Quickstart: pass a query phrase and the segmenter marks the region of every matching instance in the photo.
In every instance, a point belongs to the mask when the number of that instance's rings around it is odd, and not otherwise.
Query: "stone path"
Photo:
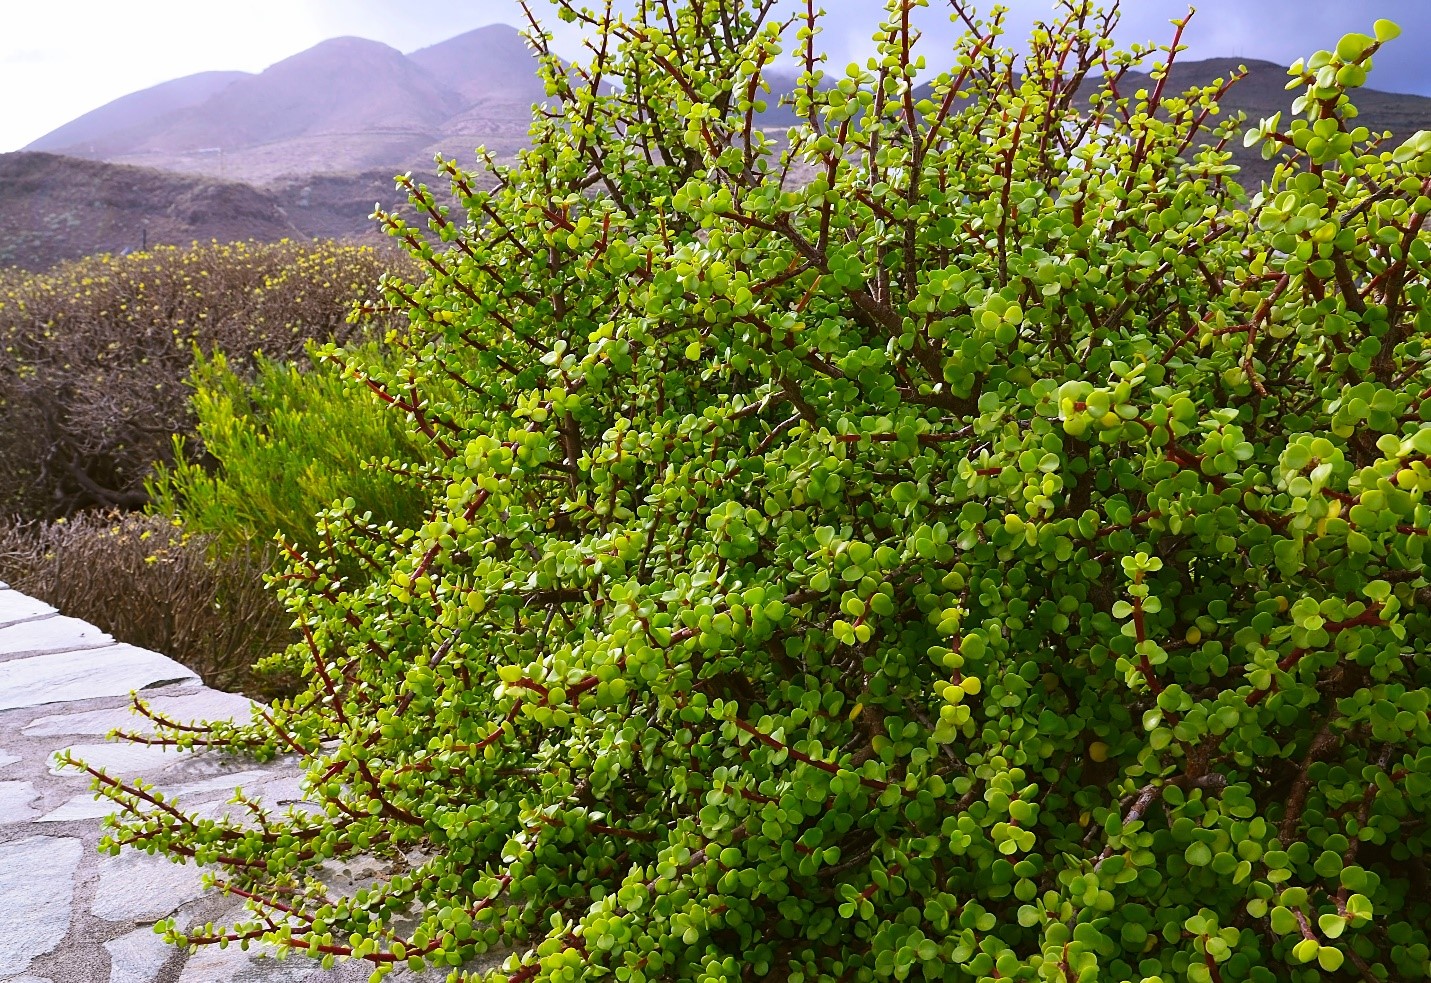
[[[228,920],[237,907],[234,899],[201,890],[199,869],[128,850],[117,857],[101,856],[96,848],[110,803],[93,799],[87,774],[57,766],[56,755],[67,750],[118,777],[141,776],[188,807],[220,809],[238,786],[270,803],[298,802],[302,793],[295,762],[283,759],[263,765],[214,753],[180,753],[133,744],[105,743],[103,736],[116,727],[140,732],[147,721],[128,713],[130,691],[139,691],[169,720],[248,719],[249,700],[205,688],[193,672],[165,656],[119,643],[87,623],[61,616],[53,608],[0,584],[0,983],[365,983],[372,967],[349,963],[326,972],[309,959],[275,960],[263,951],[207,947],[191,954],[165,944],[151,929],[156,920],[173,916],[183,925]],[[388,976],[391,983],[419,978],[403,969]],[[434,972],[422,978],[436,981],[446,975]]]

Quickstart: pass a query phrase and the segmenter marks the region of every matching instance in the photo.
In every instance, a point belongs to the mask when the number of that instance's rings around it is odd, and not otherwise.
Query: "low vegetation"
[[[210,551],[208,538],[191,534],[169,519],[135,513],[95,512],[52,523],[0,523],[0,574],[15,589],[46,601],[67,615],[87,621],[121,641],[164,653],[196,671],[209,686],[265,699],[290,691],[295,681],[280,674],[256,675],[252,667],[263,657],[286,648],[296,637],[283,607],[262,582],[271,557],[253,550]]]
[[[273,696],[292,685],[281,673],[259,679],[251,667],[297,637],[277,596],[264,590],[263,577],[281,551],[275,533],[299,551],[313,546],[315,513],[348,496],[407,525],[421,517],[413,495],[386,475],[363,478],[358,465],[369,457],[422,453],[375,399],[351,399],[337,366],[310,371],[305,347],[316,341],[359,340],[384,326],[381,317],[354,322],[354,306],[370,298],[392,261],[367,248],[286,242],[164,248],[122,257],[102,256],[58,266],[46,273],[0,270],[0,519],[0,578],[128,642],[164,652],[197,670],[211,686]],[[159,502],[151,502],[145,481],[158,481]],[[147,505],[160,519],[137,513]]]
[[[467,980],[481,954],[510,949],[495,980],[1194,980],[1426,979],[1431,918],[1431,619],[1424,554],[1431,531],[1431,232],[1431,134],[1390,146],[1355,122],[1355,92],[1396,27],[1384,20],[1291,68],[1291,111],[1251,132],[1278,166],[1270,187],[1245,197],[1228,162],[1220,83],[1186,93],[1121,85],[1148,50],[1116,51],[1107,38],[1114,15],[1069,0],[1018,61],[993,21],[952,3],[968,30],[925,101],[909,94],[922,60],[905,1],[893,0],[872,61],[830,78],[817,54],[818,17],[777,23],[772,3],[653,0],[622,21],[557,2],[593,35],[593,60],[575,71],[548,53],[544,71],[557,108],[536,116],[532,147],[486,192],[445,162],[461,211],[404,180],[431,232],[380,216],[421,263],[420,280],[385,279],[385,297],[410,319],[393,338],[405,359],[361,369],[425,449],[406,461],[429,515],[401,529],[346,503],[322,515],[316,547],[277,578],[303,639],[290,653],[306,688],[250,725],[161,731],[175,745],[302,756],[316,810],[218,824],[148,807],[149,792],[96,774],[96,788],[125,808],[106,845],[204,859],[250,912],[230,926],[158,926],[190,946],[266,940],[298,956],[447,969]],[[757,125],[763,75],[792,42],[805,69],[793,106],[802,121],[777,145]],[[390,876],[340,896],[315,877],[326,863],[372,853],[391,862]]]
[[[245,378],[256,369],[255,356],[289,360],[301,358],[309,341],[342,341],[355,335],[348,318],[356,302],[369,296],[389,263],[369,248],[286,242],[161,248],[127,256],[103,256],[62,264],[45,273],[8,272],[0,276],[0,513],[52,519],[94,506],[136,508],[146,501],[143,484],[155,462],[167,460],[174,434],[192,433],[193,421],[186,381],[196,354],[223,353]]]

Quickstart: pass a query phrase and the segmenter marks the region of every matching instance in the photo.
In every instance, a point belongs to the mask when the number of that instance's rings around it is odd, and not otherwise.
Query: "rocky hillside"
[[[1166,90],[1177,92],[1196,86],[1207,86],[1229,78],[1242,65],[1248,74],[1231,88],[1223,104],[1224,112],[1241,111],[1247,116],[1247,125],[1255,127],[1260,120],[1282,111],[1284,127],[1290,120],[1289,107],[1295,94],[1284,90],[1289,78],[1285,67],[1268,61],[1227,58],[1214,58],[1175,65],[1169,76]],[[1376,134],[1387,130],[1393,135],[1390,143],[1393,147],[1419,130],[1431,129],[1431,98],[1415,95],[1390,93],[1368,88],[1356,91],[1353,99],[1360,112],[1357,122]],[[1271,175],[1273,164],[1262,160],[1260,146],[1245,150],[1240,139],[1228,147],[1233,151],[1234,161],[1244,169],[1240,184],[1251,190]],[[1120,89],[1127,94],[1155,84],[1147,75],[1133,74],[1126,79]]]
[[[97,253],[140,249],[142,244],[186,244],[192,241],[253,239],[266,242],[305,234],[292,222],[274,195],[245,184],[122,165],[113,165],[41,153],[19,152],[0,156],[0,265],[40,270],[60,261]]]

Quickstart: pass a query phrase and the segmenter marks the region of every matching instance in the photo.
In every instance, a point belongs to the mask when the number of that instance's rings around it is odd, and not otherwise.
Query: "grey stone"
[[[109,952],[111,963],[110,983],[152,983],[171,956],[177,952],[176,948],[165,943],[162,938],[147,927],[106,942],[103,947]]]
[[[79,839],[39,836],[0,845],[0,965],[23,972],[31,960],[54,949],[67,934],[70,926],[74,874],[84,848]]]
[[[241,783],[246,797],[259,803],[264,810],[275,815],[283,815],[291,808],[312,813],[322,813],[322,808],[316,803],[306,801],[298,797],[299,780],[270,772],[265,778],[272,779],[268,781]],[[204,804],[191,807],[192,817],[198,820],[208,819],[217,822],[232,822],[252,826],[255,822],[251,811],[245,806],[235,803],[231,798],[214,800]]]
[[[329,860],[319,866],[314,875],[332,895],[351,896],[359,889],[368,888],[382,882],[385,877],[392,874],[391,864],[385,863],[370,856],[359,856],[340,860]]]
[[[160,774],[191,759],[202,756],[208,752],[189,752],[167,747],[118,741],[110,743],[73,745],[54,752],[50,760],[50,774],[58,776],[74,776],[75,770],[71,767],[60,763],[60,756],[70,754],[92,767],[102,770],[115,777],[144,777],[150,781],[157,781]]]
[[[247,952],[234,945],[222,950],[213,945],[202,947],[192,955],[177,983],[298,983],[318,976],[323,971],[316,961],[297,953],[282,961],[273,958],[271,946],[251,945]]]
[[[14,591],[7,590],[0,593],[0,627],[6,627],[12,624],[28,621],[43,617],[52,616],[57,613],[53,607],[43,602]]]
[[[166,800],[218,791],[230,793],[238,787],[257,786],[269,773],[259,770],[250,770],[222,775],[172,787],[157,784],[154,774],[140,775],[165,794]],[[35,821],[47,823],[99,819],[120,812],[120,807],[109,799],[96,798],[91,792],[73,797],[51,812]],[[150,811],[154,807],[148,803],[140,802],[140,811]],[[198,808],[195,814],[202,814],[204,809]]]
[[[176,786],[170,793],[174,797],[192,796],[210,792],[223,791],[231,795],[235,791],[241,788],[245,790],[246,794],[256,795],[257,791],[265,788],[265,780],[273,777],[272,769],[253,769],[229,773],[202,780]]]
[[[121,708],[96,710],[77,713],[63,713],[37,718],[24,728],[23,735],[31,736],[104,735],[116,729],[136,734],[152,734],[156,728],[149,719],[133,712],[129,705]],[[174,722],[186,725],[205,720],[234,720],[245,722],[249,720],[253,702],[243,696],[207,689],[192,694],[169,697],[156,697],[146,700],[152,711]]]
[[[0,769],[21,760],[19,756],[13,755],[6,752],[0,748]]]
[[[244,775],[244,780],[267,780],[279,777],[277,768],[292,768],[293,755],[277,759],[258,769],[250,758],[218,751],[191,751],[120,741],[103,744],[86,744],[70,746],[54,753],[50,762],[51,775],[75,775],[74,769],[58,764],[58,756],[67,752],[92,767],[99,768],[116,777],[140,777],[157,785],[184,786],[190,792],[200,791],[195,786],[212,778],[231,779]]]
[[[5,977],[0,983],[53,983],[49,979],[28,975],[16,977]]]
[[[271,768],[266,780],[261,784],[246,788],[249,793],[271,805],[276,806],[301,803],[305,802],[304,775],[296,772],[298,766],[296,762],[288,767],[295,770],[288,774]]]
[[[31,783],[18,781],[0,782],[0,824],[10,824],[29,821],[39,815],[40,811],[31,804],[41,796]]]
[[[115,645],[113,638],[87,622],[63,616],[54,616],[35,621],[16,624],[0,629],[0,659],[69,651],[89,650]]]
[[[49,823],[100,819],[122,812],[121,807],[110,800],[86,794],[73,797],[54,810],[36,819],[36,823]],[[150,811],[154,807],[146,803],[140,803],[140,811]]]
[[[94,653],[83,652],[46,655],[0,662],[0,710],[121,695],[163,683],[198,679],[192,671],[164,656],[128,645],[117,645]]]
[[[181,906],[202,894],[202,869],[196,865],[171,863],[167,858],[126,849],[117,856],[104,856],[99,863],[100,880],[91,907],[92,914],[104,920],[119,922],[151,923],[167,917]]]

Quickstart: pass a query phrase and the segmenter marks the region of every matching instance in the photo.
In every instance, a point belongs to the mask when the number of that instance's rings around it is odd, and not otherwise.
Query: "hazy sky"
[[[35,2],[0,0],[0,152],[17,149],[77,116],[129,92],[195,72],[219,69],[256,71],[327,38],[348,34],[380,40],[406,52],[493,22],[524,23],[516,0],[246,0],[243,4],[212,0],[78,0]],[[1431,0],[1202,0],[1188,34],[1189,58],[1229,55],[1288,63],[1356,29],[1368,33],[1375,18],[1391,18],[1403,26],[1405,35],[1378,55],[1371,84],[1378,88],[1431,95]],[[822,0],[829,11],[823,45],[839,66],[870,53],[869,36],[883,8],[882,0]],[[1186,14],[1185,0],[1124,0],[1122,41],[1168,40],[1168,19]],[[920,19],[932,43],[924,48],[931,66],[957,33],[947,24],[948,0],[932,0]],[[1051,9],[1051,0],[1004,0],[1019,27]],[[580,55],[579,37],[563,24],[557,47],[567,56]],[[989,9],[991,0],[976,0],[976,7]]]

